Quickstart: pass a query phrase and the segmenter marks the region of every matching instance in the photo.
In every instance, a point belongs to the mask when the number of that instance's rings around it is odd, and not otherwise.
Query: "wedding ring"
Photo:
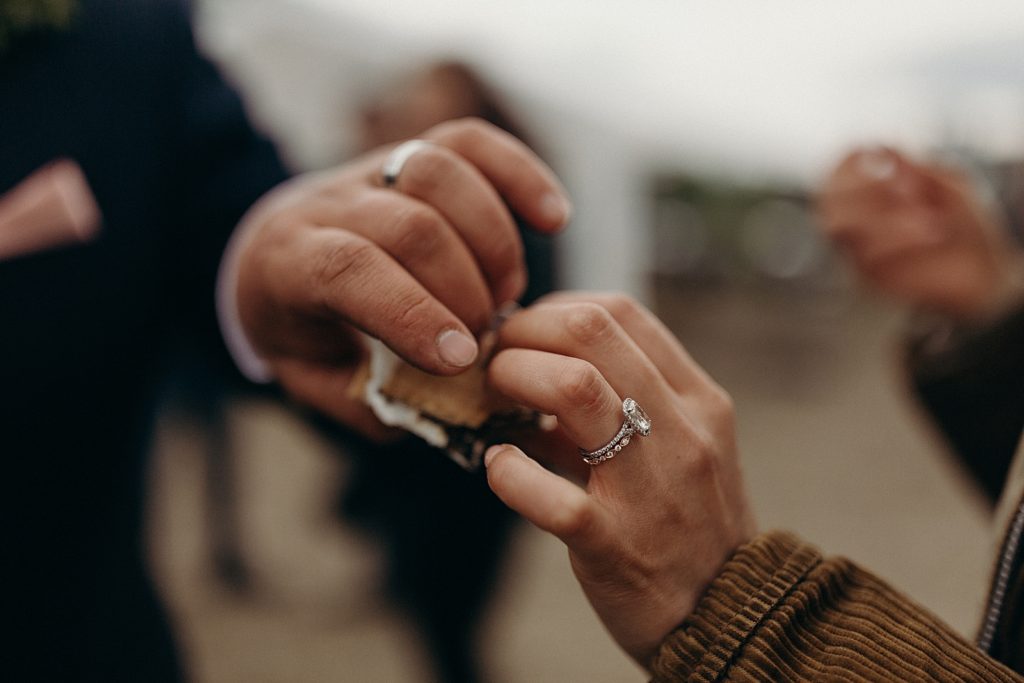
[[[400,144],[393,149],[384,161],[382,168],[382,176],[385,187],[394,187],[405,163],[416,153],[434,144],[424,140],[414,139]]]
[[[580,453],[584,461],[590,465],[597,465],[614,457],[629,443],[634,435],[645,437],[650,435],[652,423],[647,413],[632,398],[627,398],[623,401],[622,408],[624,419],[623,423],[616,435],[607,444],[596,450],[590,451],[580,448]]]

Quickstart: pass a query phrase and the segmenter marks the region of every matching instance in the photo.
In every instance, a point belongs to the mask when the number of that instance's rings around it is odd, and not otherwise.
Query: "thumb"
[[[598,538],[602,509],[581,487],[545,469],[514,446],[506,444],[490,447],[485,456],[488,483],[493,492],[507,505],[538,527],[558,537],[572,549],[585,552]]]

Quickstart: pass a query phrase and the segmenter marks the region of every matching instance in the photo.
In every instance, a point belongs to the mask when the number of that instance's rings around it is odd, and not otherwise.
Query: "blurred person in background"
[[[556,230],[568,218],[568,201],[553,175],[526,147],[483,121],[459,121],[425,131],[425,144],[390,184],[381,175],[389,150],[376,150],[339,168],[289,181],[271,145],[249,126],[238,98],[194,47],[186,4],[175,0],[28,0],[0,3],[0,320],[5,321],[0,341],[0,446],[4,467],[6,616],[14,634],[7,637],[5,675],[14,680],[178,681],[184,672],[163,608],[146,570],[141,535],[145,465],[157,387],[166,372],[166,351],[182,328],[217,335],[213,302],[217,271],[221,329],[244,371],[254,380],[278,382],[290,395],[373,439],[386,437],[368,410],[347,398],[345,384],[362,354],[355,328],[380,338],[412,363],[433,373],[456,374],[478,354],[474,334],[487,327],[498,304],[518,297],[527,285],[521,245],[511,212],[543,231]],[[433,251],[417,248],[423,234],[432,236]]]
[[[452,683],[481,680],[479,625],[498,572],[515,518],[489,491],[482,474],[466,474],[417,437],[410,436],[386,447],[386,453],[379,444],[348,447],[355,465],[342,497],[342,512],[371,530],[375,539],[383,541],[389,554],[387,589],[410,614],[434,661],[438,679]],[[361,110],[358,145],[363,152],[415,136],[444,121],[472,116],[485,120],[530,145],[531,140],[504,102],[472,68],[460,62],[445,61],[430,65],[387,89]],[[520,221],[519,232],[525,248],[525,260],[529,281],[520,302],[526,305],[555,288],[554,248],[550,236],[536,233]],[[404,476],[394,475],[400,463]]]
[[[1008,227],[1013,223],[965,172],[940,164],[915,161],[893,149],[859,149],[840,162],[823,189],[820,202],[821,223],[826,233],[848,257],[864,284],[905,307],[914,315],[905,350],[910,379],[917,394],[990,501],[1000,497],[1024,420],[1024,392],[1008,378],[1021,376],[1024,348],[1017,343],[1024,318],[1024,254],[1019,238]]]
[[[915,307],[930,319],[927,330],[913,332],[907,365],[923,398],[987,492],[1003,496],[996,518],[1002,541],[976,643],[964,639],[923,608],[847,558],[829,558],[791,533],[758,533],[742,483],[730,401],[653,315],[629,299],[610,295],[558,294],[511,318],[501,330],[500,350],[489,367],[491,381],[506,394],[558,418],[560,433],[529,456],[513,445],[491,447],[485,457],[490,486],[508,505],[567,544],[574,571],[592,605],[616,641],[657,680],[798,680],[905,681],[1024,680],[1024,321],[1024,257],[994,214],[960,173],[939,166],[915,163],[889,149],[852,153],[828,179],[820,197],[824,229],[848,252],[860,274],[874,287]]]

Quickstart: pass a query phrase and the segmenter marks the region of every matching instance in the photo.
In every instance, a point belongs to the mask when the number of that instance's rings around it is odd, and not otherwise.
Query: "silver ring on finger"
[[[413,139],[400,144],[393,149],[385,159],[382,168],[382,179],[385,187],[392,188],[396,185],[400,174],[407,161],[418,152],[433,145],[433,143],[419,139]]]
[[[651,434],[652,423],[648,414],[632,398],[627,398],[623,401],[622,408],[624,420],[618,432],[610,441],[600,448],[590,451],[580,448],[580,454],[586,463],[593,466],[600,464],[614,457],[626,446],[630,443],[635,434],[645,438]]]

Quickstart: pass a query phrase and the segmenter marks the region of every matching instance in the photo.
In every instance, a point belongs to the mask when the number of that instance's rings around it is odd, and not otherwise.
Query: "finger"
[[[494,303],[489,287],[474,256],[449,222],[431,206],[399,193],[379,191],[366,194],[357,201],[348,201],[346,208],[348,216],[343,227],[376,243],[393,258],[418,282],[439,301],[469,326],[472,331],[479,333],[489,325],[493,317]]]
[[[594,366],[619,395],[654,405],[668,405],[672,397],[671,389],[659,370],[607,311],[597,304],[587,302],[567,304],[540,304],[523,310],[509,318],[500,329],[499,343],[502,348],[518,347],[535,349],[586,360]]]
[[[366,405],[350,397],[347,392],[356,372],[356,366],[336,367],[308,363],[291,359],[280,359],[273,362],[274,376],[288,394],[306,406],[311,407],[377,443],[385,443],[400,438],[403,432],[383,425]]]
[[[405,163],[395,185],[399,191],[424,202],[438,211],[465,242],[488,282],[496,303],[516,300],[525,288],[526,276],[523,248],[516,225],[500,196],[479,170],[457,153],[442,145],[428,145],[413,154]]]
[[[630,297],[617,293],[563,291],[550,294],[541,299],[540,303],[570,304],[575,303],[593,303],[599,305],[609,312],[615,320],[658,369],[673,389],[681,393],[701,392],[704,388],[717,386],[707,373],[695,362],[676,337],[653,313]]]
[[[439,125],[427,132],[423,137],[449,147],[473,164],[493,185],[515,213],[540,231],[553,232],[564,226],[571,216],[571,205],[567,194],[552,171],[524,144],[511,135],[479,119],[463,119]]]
[[[606,534],[610,521],[602,508],[584,491],[574,484],[546,470],[513,445],[492,446],[485,455],[488,483],[493,492],[507,505],[539,528],[555,535],[577,552],[590,553],[601,546],[602,537]]]
[[[876,217],[872,225],[862,225],[847,231],[837,243],[855,262],[859,268],[869,270],[883,263],[897,259],[903,259],[930,252],[948,243],[952,236],[948,220],[936,211],[923,207],[907,207]]]
[[[881,218],[868,238],[860,245],[858,258],[870,265],[877,262],[905,256],[937,247],[948,241],[951,236],[948,222],[945,217],[933,210],[923,207],[913,207],[895,211]]]
[[[345,230],[320,228],[307,230],[294,242],[299,254],[287,254],[287,266],[277,269],[284,282],[279,284],[290,306],[296,306],[310,315],[348,322],[382,341],[400,356],[425,371],[445,375],[456,374],[473,363],[478,353],[477,345],[465,324],[433,296],[392,258],[372,242]]]
[[[543,298],[542,302],[563,303],[588,302],[597,304],[606,309],[649,358],[680,397],[680,404],[688,415],[708,425],[724,434],[732,434],[732,419],[722,421],[720,416],[733,414],[732,400],[728,393],[690,356],[676,337],[653,313],[630,297],[617,293],[569,292],[554,293]]]
[[[952,234],[948,222],[922,208],[908,208],[870,217],[865,215],[851,221],[833,225],[830,231],[835,246],[858,261],[873,261],[902,255],[915,250],[927,249],[939,246],[948,241]]]
[[[843,160],[825,183],[818,199],[818,214],[825,233],[835,239],[842,239],[847,231],[855,227],[871,226],[877,217],[897,208],[922,202],[927,182],[916,165],[892,150],[874,148],[855,152]]]
[[[622,424],[622,401],[598,370],[586,361],[543,351],[515,348],[501,351],[492,360],[488,368],[488,378],[494,388],[515,401],[542,413],[556,416],[560,426],[573,443],[588,451],[599,449],[614,437]]]

